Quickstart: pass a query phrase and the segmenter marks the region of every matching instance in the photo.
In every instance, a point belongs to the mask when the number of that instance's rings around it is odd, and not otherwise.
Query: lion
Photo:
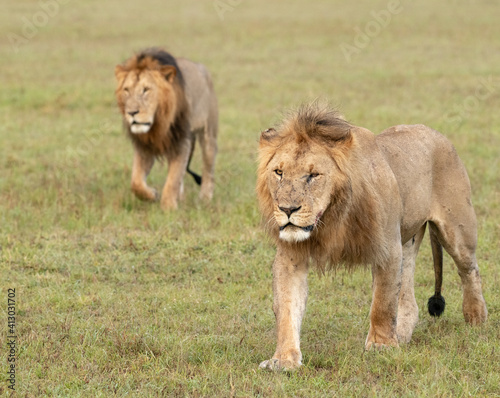
[[[479,324],[488,319],[476,257],[476,219],[471,200],[471,188],[465,168],[452,144],[440,133],[423,125],[401,125],[389,128],[376,136],[365,128],[357,127],[342,119],[336,111],[315,103],[296,110],[278,126],[261,132],[256,188],[260,209],[269,234],[277,246],[273,267],[273,309],[276,318],[277,348],[272,358],[261,363],[259,368],[275,370],[291,370],[300,366],[302,359],[299,337],[307,299],[307,276],[309,265],[321,271],[344,266],[350,269],[362,264],[371,264],[373,295],[370,313],[370,325],[364,349],[394,346],[409,342],[418,319],[418,308],[414,293],[414,273],[416,256],[428,224],[435,270],[435,293],[428,302],[430,315],[440,316],[446,303],[441,295],[443,246],[456,263],[463,286],[463,315],[469,324]]]
[[[122,115],[125,128],[133,144],[134,150],[131,184],[132,191],[140,199],[147,201],[154,201],[160,198],[154,188],[148,187],[146,179],[157,158],[167,160],[169,171],[161,196],[161,205],[163,209],[176,209],[183,194],[183,178],[186,171],[193,175],[197,183],[201,184],[200,197],[208,201],[213,197],[214,183],[214,168],[217,151],[218,111],[217,101],[210,75],[205,66],[182,58],[176,58],[162,49],[151,48],[142,51],[128,59],[125,63],[116,66],[115,71],[117,82],[116,96],[119,109]],[[202,149],[203,169],[201,178],[188,168],[194,148],[196,137]]]

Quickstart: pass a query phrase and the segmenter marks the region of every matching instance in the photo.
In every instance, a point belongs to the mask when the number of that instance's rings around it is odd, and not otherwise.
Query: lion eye
[[[126,93],[129,93],[129,88],[127,87],[123,89]]]
[[[274,170],[275,174],[277,175],[281,178],[283,174],[282,170],[278,169]]]
[[[318,177],[319,174],[317,173],[312,173],[308,175],[307,178],[307,182],[310,183],[314,178]]]
[[[143,92],[143,94],[147,93],[150,89],[149,87],[144,87]]]

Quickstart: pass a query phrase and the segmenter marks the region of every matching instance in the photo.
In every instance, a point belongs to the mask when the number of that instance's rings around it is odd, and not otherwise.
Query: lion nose
[[[139,111],[137,110],[133,110],[135,111],[129,111],[127,112],[130,116],[134,117],[133,116],[139,113]]]
[[[298,207],[279,207],[279,209],[283,212],[289,217],[291,216],[291,214],[297,211],[302,207],[300,206]]]

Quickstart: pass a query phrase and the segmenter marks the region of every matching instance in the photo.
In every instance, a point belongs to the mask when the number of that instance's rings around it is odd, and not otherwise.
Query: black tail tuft
[[[194,179],[197,184],[200,185],[201,185],[202,179],[199,175],[193,172],[188,168],[187,171]]]
[[[443,296],[442,296],[438,293],[437,293],[430,298],[429,297],[428,304],[428,310],[430,315],[435,317],[439,317],[444,312],[445,306],[445,300]]]

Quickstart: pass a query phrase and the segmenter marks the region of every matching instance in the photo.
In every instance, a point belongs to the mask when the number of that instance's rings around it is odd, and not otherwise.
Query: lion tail
[[[445,299],[441,294],[443,274],[443,249],[441,244],[438,239],[437,232],[437,228],[433,223],[429,223],[430,238],[432,251],[435,275],[435,293],[428,301],[428,311],[431,316],[438,317],[444,312],[445,306]]]
[[[201,185],[202,180],[201,176],[196,173],[192,171],[188,168],[187,171],[194,179],[197,184],[200,185]]]
[[[192,142],[190,154],[188,161],[187,167],[187,171],[194,179],[197,184],[197,185],[201,185],[202,180],[201,176],[194,172],[190,170],[189,166],[191,162],[192,157],[194,152],[195,146],[196,141],[194,139]]]

